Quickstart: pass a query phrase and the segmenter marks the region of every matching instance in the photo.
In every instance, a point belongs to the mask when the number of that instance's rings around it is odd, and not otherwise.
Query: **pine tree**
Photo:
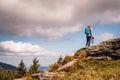
[[[22,59],[21,62],[19,64],[18,69],[17,67],[18,71],[18,77],[21,77],[25,75],[26,71],[25,65]]]
[[[32,74],[40,72],[39,66],[40,68],[39,60],[36,59],[38,58],[34,58],[33,63],[34,64],[30,66],[29,73]]]
[[[59,64],[61,64],[63,60],[62,56],[60,54],[60,56],[57,62]]]

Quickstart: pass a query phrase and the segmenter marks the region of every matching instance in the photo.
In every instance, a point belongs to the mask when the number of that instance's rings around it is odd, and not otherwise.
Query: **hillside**
[[[18,69],[14,66],[6,63],[0,62],[0,67],[1,67],[5,70],[16,70]]]
[[[112,39],[102,42],[101,43],[94,46],[88,47],[90,48],[85,48],[79,49],[79,50],[75,52],[74,56],[67,56],[63,59],[58,59],[58,61],[50,66],[49,72],[42,73],[36,74],[34,75],[39,77],[39,79],[43,78],[42,79],[46,78],[50,80],[120,80],[120,38],[115,38],[117,39]],[[43,75],[45,77],[42,77]]]

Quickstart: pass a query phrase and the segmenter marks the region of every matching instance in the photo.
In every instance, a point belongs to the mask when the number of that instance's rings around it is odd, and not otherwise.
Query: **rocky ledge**
[[[93,46],[90,47],[86,49],[87,55],[88,56],[95,57],[93,58],[98,58],[102,57],[103,58],[104,57],[105,59],[105,57],[109,59],[115,59],[113,60],[120,59],[120,38],[115,38],[117,39],[111,39],[103,42],[97,45]]]

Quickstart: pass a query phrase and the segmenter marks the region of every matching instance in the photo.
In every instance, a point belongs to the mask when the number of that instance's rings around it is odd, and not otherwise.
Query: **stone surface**
[[[75,60],[71,61],[57,69],[57,71],[59,71],[69,67],[73,65],[77,59],[73,59]]]
[[[120,38],[115,38],[117,39],[111,39],[103,42],[97,45],[93,46],[90,47],[86,49],[87,55],[87,56],[98,57],[104,57],[102,56],[107,57],[108,57],[112,59],[120,59]]]
[[[40,79],[38,80],[50,79],[51,79],[52,76],[53,78],[53,75],[57,74],[54,72],[55,73],[46,71],[42,73],[32,74],[33,77],[38,77]]]

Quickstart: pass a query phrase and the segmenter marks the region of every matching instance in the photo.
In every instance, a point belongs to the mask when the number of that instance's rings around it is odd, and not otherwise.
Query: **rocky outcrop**
[[[55,72],[51,72],[45,71],[45,72],[34,74],[30,75],[33,77],[36,77],[40,80],[52,80],[50,79],[54,76],[64,77],[65,75]]]
[[[71,66],[75,63],[77,59],[73,59],[75,60],[71,61],[64,65],[58,68],[56,71],[58,71],[62,70]]]
[[[59,71],[60,71],[71,66],[75,63],[77,59],[82,60],[92,58],[90,59],[99,60],[110,60],[115,59],[113,60],[118,59],[120,59],[120,38],[115,38],[117,39],[112,39],[102,42],[101,43],[94,46],[92,46],[88,48],[84,48],[80,49],[77,51],[76,52],[74,56],[73,56],[74,58],[75,59],[71,61],[64,65],[63,65],[56,70]]]
[[[111,39],[103,42],[97,45],[93,46],[90,47],[86,49],[87,55],[88,56],[90,56],[96,58],[101,58],[105,57],[103,58],[114,59],[120,59],[120,38],[115,38],[117,39]]]
[[[32,74],[32,77],[36,77],[40,80],[51,79],[52,76],[53,78],[53,75],[57,74],[54,72],[55,73],[51,72],[48,72],[46,71],[42,73]]]
[[[92,46],[88,48],[83,48],[77,51],[73,57],[75,59],[63,65],[56,70],[57,71],[51,72],[47,72],[35,74],[31,75],[34,77],[35,76],[39,77],[39,80],[51,79],[54,75],[61,76],[65,76],[57,73],[58,72],[64,69],[71,67],[73,64],[74,66],[74,63],[80,60],[83,61],[81,60],[85,61],[83,60],[88,60],[92,59],[93,61],[93,59],[98,60],[108,60],[115,59],[113,60],[118,59],[120,59],[120,38],[115,38],[117,39],[111,39],[103,42],[94,46]]]

